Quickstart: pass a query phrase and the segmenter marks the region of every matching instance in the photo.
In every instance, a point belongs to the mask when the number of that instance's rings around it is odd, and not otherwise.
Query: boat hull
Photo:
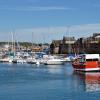
[[[64,64],[64,62],[58,61],[47,61],[43,64],[48,65],[60,65]]]
[[[90,62],[82,63],[72,63],[73,68],[78,71],[83,71],[87,72],[94,71],[100,71],[100,66],[98,65],[98,61],[93,62],[95,61],[92,62],[91,60]]]

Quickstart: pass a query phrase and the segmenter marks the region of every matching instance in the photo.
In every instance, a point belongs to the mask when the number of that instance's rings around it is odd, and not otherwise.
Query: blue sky
[[[14,31],[15,35],[15,39],[18,41],[31,41],[33,38],[34,42],[49,42],[54,39],[60,39],[64,36],[62,35],[68,35],[67,32],[70,31],[71,36],[75,36],[77,38],[79,37],[92,35],[93,32],[100,32],[100,8],[100,0],[0,0],[0,40],[3,41],[9,41],[11,40],[11,36],[10,32]],[[32,34],[34,34],[33,37],[32,39]]]

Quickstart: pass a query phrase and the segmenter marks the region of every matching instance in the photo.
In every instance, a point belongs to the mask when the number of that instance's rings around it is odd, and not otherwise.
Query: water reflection
[[[53,74],[62,74],[63,73],[63,69],[61,69],[61,66],[53,65],[47,65],[46,68],[47,66],[46,70],[47,68],[48,73]]]
[[[74,74],[76,74],[80,81],[83,83],[83,87],[82,87],[84,91],[89,92],[93,92],[100,91],[100,72],[91,72],[93,73],[89,72],[84,73],[82,72],[74,72]]]

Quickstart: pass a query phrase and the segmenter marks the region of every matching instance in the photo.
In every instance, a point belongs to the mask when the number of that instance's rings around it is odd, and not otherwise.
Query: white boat
[[[12,63],[13,59],[12,57],[4,57],[6,58],[2,58],[1,57],[0,62],[7,62]]]
[[[13,60],[12,62],[15,63],[26,63],[26,60],[20,57],[18,57],[16,56]]]
[[[37,62],[38,61],[34,58],[32,57],[28,57],[30,58],[27,58],[26,62],[30,64],[36,64]]]
[[[64,62],[63,62],[59,59],[49,59],[51,60],[47,60],[44,64],[49,65],[57,65],[64,64]]]
[[[66,58],[61,59],[66,62],[70,62],[71,61],[70,57],[66,57]]]
[[[64,61],[62,59],[58,58],[54,58],[54,56],[48,56],[50,57],[44,60],[44,64],[49,65],[59,65],[64,64]]]

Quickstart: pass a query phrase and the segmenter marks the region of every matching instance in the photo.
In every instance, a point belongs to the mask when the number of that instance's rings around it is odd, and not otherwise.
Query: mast
[[[11,32],[12,38],[12,44],[11,42],[12,46],[12,52],[14,55],[15,57],[15,45],[14,36],[14,32]]]
[[[12,42],[11,40],[12,44],[12,53],[14,50],[14,36],[13,32],[11,32],[12,38]]]
[[[71,45],[70,42],[71,44],[70,39],[70,34],[69,27],[70,29],[69,25],[67,29],[68,37],[68,54],[72,53],[71,52]]]
[[[31,49],[33,49],[33,41],[34,33],[32,31],[32,45]]]

